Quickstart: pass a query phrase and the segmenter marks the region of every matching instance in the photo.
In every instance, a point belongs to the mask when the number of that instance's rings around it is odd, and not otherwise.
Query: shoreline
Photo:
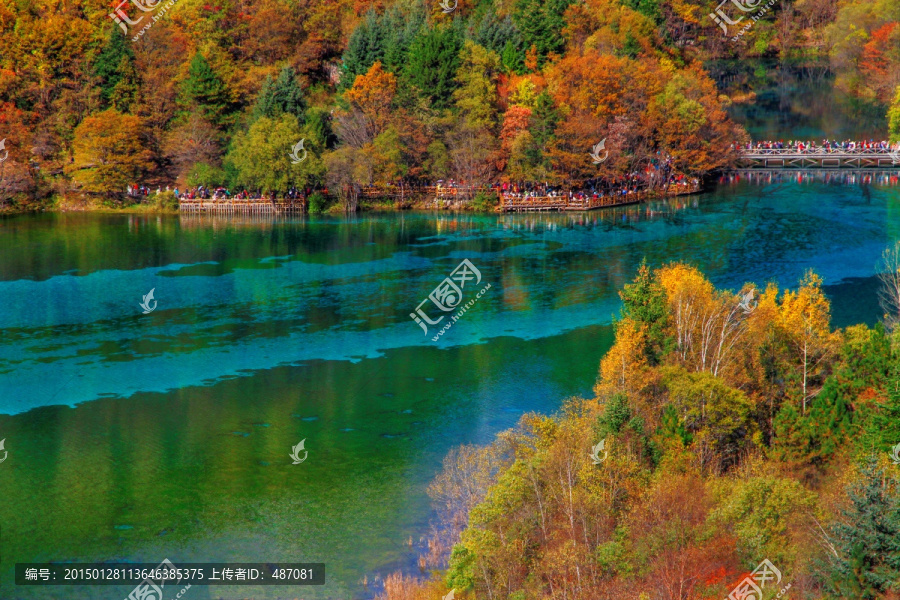
[[[476,206],[471,200],[460,202],[428,197],[420,200],[400,202],[393,200],[361,202],[354,213],[371,212],[400,212],[411,211],[434,212],[460,212],[486,214],[504,214],[503,203],[498,199],[496,204],[488,206]],[[86,204],[78,207],[70,205],[60,206],[58,199],[45,206],[31,207],[18,210],[7,207],[0,207],[0,217],[37,213],[53,213],[57,214],[80,213],[145,215],[190,215],[216,214],[208,212],[187,212],[177,208],[156,206],[152,203],[125,205],[121,207],[99,206]],[[630,204],[639,204],[649,200],[678,197],[688,195],[702,194],[708,191],[708,187],[701,185],[700,189],[676,194],[661,192],[652,193]],[[337,215],[350,214],[338,204],[334,204],[325,210],[316,212],[298,211],[290,214],[313,215]],[[618,203],[581,211],[588,212],[604,208],[612,208],[628,205],[625,203]]]

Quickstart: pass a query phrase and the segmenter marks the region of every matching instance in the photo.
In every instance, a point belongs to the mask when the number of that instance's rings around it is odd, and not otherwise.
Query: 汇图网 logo
[[[600,463],[604,461],[608,458],[608,451],[605,450],[606,439],[605,438],[593,447],[591,452],[589,455],[595,465]],[[600,452],[604,452],[603,458],[599,457]]]
[[[900,147],[899,147],[895,151],[890,153],[889,156],[892,160],[892,164],[896,165],[900,163]]]
[[[288,455],[293,459],[293,464],[299,464],[306,460],[308,453],[305,449],[305,438],[296,445],[292,447],[292,453]],[[300,459],[299,454],[302,450],[304,456]]]
[[[141,303],[139,304],[143,310],[143,314],[148,314],[156,309],[157,303],[154,299],[154,292],[155,288],[152,288],[148,294],[144,295]],[[152,307],[149,305],[150,301],[154,301]]]
[[[178,0],[168,0],[165,5],[161,6],[162,0],[122,0],[116,7],[113,12],[108,15],[121,29],[126,36],[129,32],[129,26],[134,26],[139,24],[143,21],[145,16],[149,16],[150,20],[141,29],[136,35],[132,37],[132,42],[137,41],[147,31],[171,9]],[[124,8],[130,3],[144,13],[156,12],[152,15],[142,15],[135,20],[130,19]]]
[[[123,0],[114,8],[114,13],[108,14],[120,27],[124,34],[128,35],[128,25],[136,25],[143,19],[143,15],[135,21],[132,21],[125,12],[124,7],[130,3],[134,4],[137,8],[143,12],[150,12],[155,10],[160,0],[153,1],[131,0]]]
[[[592,159],[594,164],[599,164],[606,160],[608,157],[609,152],[605,150],[605,144],[606,138],[605,138],[599,142],[592,148],[592,152],[589,153]],[[601,150],[606,152],[601,159],[600,155]]]
[[[721,28],[726,36],[730,36],[734,35],[733,42],[751,27],[752,23],[756,21],[768,12],[769,8],[774,5],[777,0],[722,0],[713,13],[708,16]],[[746,16],[750,16],[752,22],[743,25],[741,31],[737,34],[729,30],[729,26],[736,26],[740,24]],[[728,4],[733,4],[738,10],[726,10]],[[756,15],[751,16],[746,14],[758,11]]]
[[[293,146],[292,151],[289,155],[291,159],[292,164],[298,164],[307,158],[307,152],[304,148],[304,144],[305,138],[302,138],[298,143]],[[298,154],[301,150],[303,154],[301,158]]]
[[[737,587],[733,589],[726,600],[761,600],[763,597],[763,589],[772,584],[776,585],[780,584],[782,577],[780,570],[776,568],[772,562],[765,558],[751,574],[740,582]],[[778,594],[775,598],[781,598],[791,588],[792,584],[788,583]]]
[[[449,277],[445,278],[416,308],[416,313],[410,313],[410,317],[422,328],[424,333],[428,336],[428,325],[437,325],[448,315],[443,315],[433,320],[426,314],[422,307],[430,300],[435,307],[444,312],[450,312],[458,310],[443,327],[431,340],[436,341],[491,287],[490,282],[477,293],[474,298],[461,306],[465,285],[473,280],[476,285],[481,281],[482,277],[481,273],[468,259],[464,259],[451,273]]]
[[[5,442],[5,438],[1,440],[0,441],[0,451],[2,451],[2,456],[0,456],[0,463],[4,462],[6,459],[8,455],[8,451],[5,451],[4,446]]]
[[[163,600],[165,584],[172,584],[174,579],[173,575],[177,574],[179,570],[167,557],[154,569],[151,570],[152,576],[145,579],[134,588],[125,600]],[[192,585],[188,584],[172,597],[180,599]],[[174,582],[176,586],[180,583],[181,579],[179,575],[178,580]]]

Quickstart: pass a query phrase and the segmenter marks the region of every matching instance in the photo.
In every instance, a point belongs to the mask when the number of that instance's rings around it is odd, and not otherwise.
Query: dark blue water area
[[[839,76],[827,61],[783,62],[776,60],[743,60],[734,61],[710,62],[707,67],[721,90],[736,101],[728,108],[729,115],[744,127],[754,140],[806,140],[819,142],[825,138],[836,140],[887,139],[887,105],[855,97],[838,82]]]

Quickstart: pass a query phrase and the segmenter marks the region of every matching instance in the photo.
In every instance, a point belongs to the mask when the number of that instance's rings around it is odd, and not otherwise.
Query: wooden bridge
[[[900,164],[900,149],[896,150],[879,148],[875,149],[854,150],[838,149],[827,150],[823,148],[802,151],[791,149],[755,149],[744,149],[740,167],[747,169],[855,169],[882,168],[897,168]]]

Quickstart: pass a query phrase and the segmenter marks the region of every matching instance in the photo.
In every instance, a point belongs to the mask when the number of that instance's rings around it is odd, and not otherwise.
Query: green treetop
[[[94,73],[101,79],[100,86],[101,96],[104,101],[109,102],[116,87],[130,72],[134,72],[134,66],[135,56],[131,45],[119,27],[112,27],[108,41],[94,61],[93,66]]]
[[[221,123],[229,103],[227,91],[225,84],[212,68],[207,60],[201,53],[197,52],[191,61],[187,79],[182,83],[180,93],[179,102],[186,112],[195,110],[208,120],[217,123]]]

